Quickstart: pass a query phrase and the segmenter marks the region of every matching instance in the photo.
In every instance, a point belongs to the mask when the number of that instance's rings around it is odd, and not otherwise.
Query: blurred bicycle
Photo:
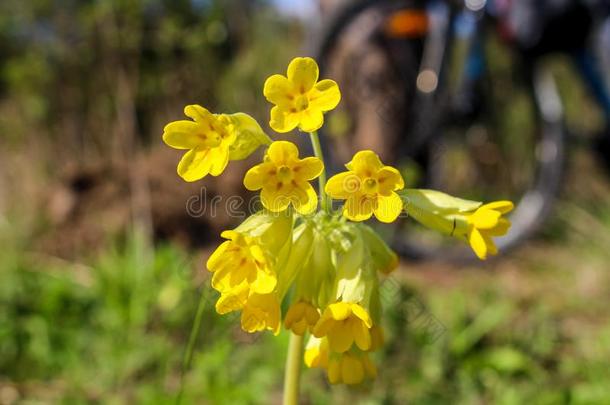
[[[566,134],[562,100],[558,93],[555,76],[545,59],[546,55],[559,52],[570,55],[605,115],[606,128],[597,148],[610,168],[610,94],[604,74],[610,72],[597,61],[608,60],[610,48],[598,47],[605,54],[597,57],[592,53],[593,44],[609,39],[601,33],[608,29],[608,2],[586,3],[568,0],[550,1],[473,0],[457,1],[363,0],[347,5],[332,18],[323,35],[317,52],[323,76],[337,77],[344,95],[342,107],[329,116],[329,128],[324,135],[326,152],[338,171],[357,149],[370,148],[381,154],[383,160],[399,167],[410,187],[429,187],[483,201],[504,198],[517,202],[510,233],[497,241],[501,252],[514,247],[534,233],[548,217],[562,182],[566,155]],[[412,258],[450,258],[454,260],[471,256],[466,250],[424,230],[399,223],[387,237],[401,255]]]

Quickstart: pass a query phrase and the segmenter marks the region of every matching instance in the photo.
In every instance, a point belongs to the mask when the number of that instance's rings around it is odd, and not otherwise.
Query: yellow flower
[[[307,330],[311,331],[319,319],[320,317],[318,310],[311,304],[305,301],[298,301],[289,308],[284,320],[284,324],[287,329],[298,335],[303,335]]]
[[[221,292],[221,295],[215,305],[216,312],[221,315],[240,310],[244,307],[248,299],[250,292],[250,285],[245,281],[234,288]]]
[[[343,215],[352,221],[362,221],[370,218],[373,213],[379,221],[388,223],[394,221],[401,213],[403,206],[402,201],[395,191],[400,190],[404,187],[404,182],[398,170],[389,166],[384,166],[377,155],[369,150],[356,152],[351,162],[346,165],[348,171],[340,173],[329,179],[325,189],[332,198],[346,200],[343,210]]]
[[[291,61],[287,70],[287,76],[276,74],[269,77],[264,84],[264,95],[269,102],[275,104],[271,111],[270,127],[276,131],[282,133],[289,132],[298,126],[301,131],[310,132],[318,130],[323,124],[324,120],[323,113],[334,109],[339,103],[341,96],[338,85],[332,80],[324,80],[318,81],[319,71],[317,64],[311,57],[298,57]]]
[[[214,273],[212,279],[212,287],[221,292],[226,292],[235,288],[244,281],[248,283],[252,292],[263,294],[272,292],[277,282],[276,274],[272,269],[264,251],[256,239],[234,231],[225,231],[220,235],[224,238],[229,239],[221,244],[210,257],[207,262],[207,269]]]
[[[328,379],[331,384],[335,384],[342,383],[351,385],[356,384],[360,384],[366,378],[374,379],[377,373],[375,366],[369,358],[367,353],[353,353],[343,353],[339,356],[332,356],[328,363]]]
[[[511,226],[510,221],[502,216],[510,211],[515,207],[511,201],[497,201],[483,205],[482,202],[460,199],[438,191],[422,189],[408,189],[400,192],[407,214],[425,226],[468,242],[475,253],[482,260],[486,259],[489,254],[494,255],[498,252],[492,237],[504,236]]]
[[[299,160],[299,152],[295,144],[285,141],[276,141],[271,144],[265,156],[264,162],[248,170],[244,179],[244,184],[247,189],[253,191],[261,189],[261,199],[263,206],[271,211],[276,212],[285,210],[289,204],[293,204],[296,210],[302,214],[307,214],[312,212],[316,209],[318,201],[316,192],[309,182],[319,176],[323,170],[323,163],[317,157],[309,157]]]
[[[243,330],[250,333],[267,329],[272,331],[275,335],[279,334],[280,328],[281,312],[279,300],[275,293],[265,294],[252,293],[248,298],[243,308],[241,316],[241,325]]]
[[[369,330],[372,326],[372,320],[367,311],[357,303],[338,302],[329,305],[324,311],[320,319],[313,329],[313,336],[320,337],[326,336],[330,347],[332,351],[339,353],[349,350],[354,342],[362,350],[368,350],[371,345],[371,335]]]
[[[469,226],[468,233],[468,241],[475,254],[482,260],[486,259],[488,254],[494,255],[497,254],[497,248],[492,238],[505,235],[508,231],[510,227],[510,221],[501,216],[511,211],[514,206],[512,202],[508,201],[497,201],[480,206],[474,213],[467,216],[467,221]]]
[[[328,365],[329,353],[328,342],[326,338],[318,338],[314,336],[310,336],[309,340],[305,349],[304,356],[304,361],[306,365],[310,368],[326,368]]]
[[[203,178],[209,174],[216,176],[220,175],[226,167],[229,160],[243,160],[262,144],[267,144],[271,142],[254,119],[246,114],[240,113],[230,115],[222,114],[212,114],[206,109],[198,105],[190,105],[185,107],[184,112],[193,121],[185,120],[175,121],[164,126],[163,141],[170,147],[188,151],[179,162],[177,169],[178,174],[186,181],[192,182]]]

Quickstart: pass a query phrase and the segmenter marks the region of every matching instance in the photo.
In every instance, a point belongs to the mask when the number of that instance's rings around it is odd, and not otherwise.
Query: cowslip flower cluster
[[[199,180],[207,175],[218,176],[226,169],[229,161],[245,159],[261,147],[265,148],[263,160],[248,170],[243,180],[246,189],[259,192],[263,208],[249,217],[233,230],[224,231],[221,236],[224,240],[210,256],[206,266],[211,275],[211,286],[220,294],[215,306],[219,314],[241,311],[241,329],[251,333],[268,330],[278,335],[283,327],[295,336],[307,337],[303,358],[307,367],[324,369],[331,383],[358,384],[375,377],[377,372],[371,354],[383,346],[384,337],[379,286],[381,278],[398,268],[398,257],[375,231],[363,222],[374,216],[379,222],[392,223],[405,211],[422,224],[468,242],[481,260],[497,252],[492,238],[506,233],[511,223],[502,216],[512,209],[512,203],[503,201],[487,204],[455,198],[436,191],[406,189],[401,173],[395,168],[383,164],[378,155],[370,150],[358,151],[346,165],[346,171],[335,175],[327,182],[316,130],[324,124],[324,113],[336,107],[341,97],[338,85],[330,79],[318,80],[318,66],[312,58],[295,58],[288,66],[287,75],[273,75],[265,82],[263,94],[272,104],[269,126],[277,132],[288,132],[294,129],[310,133],[315,156],[302,156],[296,144],[288,141],[273,141],[253,118],[246,114],[213,114],[199,105],[186,106],[184,113],[191,119],[169,123],[164,129],[163,140],[171,147],[187,151],[178,164],[178,174],[186,181]],[[343,204],[336,212],[324,202],[329,197]],[[318,179],[318,193],[311,182]]]

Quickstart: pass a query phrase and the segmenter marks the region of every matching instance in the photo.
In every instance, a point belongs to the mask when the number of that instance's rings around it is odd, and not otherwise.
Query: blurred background
[[[558,1],[552,8],[539,7],[543,2],[508,2],[462,1],[372,1],[247,0],[3,0],[0,4],[0,404],[35,403],[171,403],[180,389],[183,357],[200,294],[209,296],[192,364],[184,376],[184,403],[280,403],[287,334],[252,336],[240,332],[238,317],[216,315],[204,263],[223,230],[240,220],[220,209],[210,214],[209,203],[215,196],[243,195],[241,179],[252,161],[233,163],[223,177],[185,184],[175,172],[180,155],[161,143],[164,124],[182,118],[184,105],[198,103],[215,112],[248,112],[274,137],[267,124],[270,106],[261,94],[265,77],[283,71],[293,56],[316,55],[324,77],[336,78],[343,92],[342,107],[328,117],[324,138],[329,161],[336,167],[357,147],[371,147],[401,168],[409,186],[431,186],[472,200],[509,198],[518,203],[515,232],[506,239],[507,253],[494,261],[447,260],[445,253],[458,247],[416,228],[397,226],[387,236],[404,256],[400,269],[382,284],[388,342],[377,358],[378,380],[359,388],[331,387],[318,369],[303,372],[302,403],[473,403],[610,404],[610,216],[608,104],[608,36],[607,3]]]

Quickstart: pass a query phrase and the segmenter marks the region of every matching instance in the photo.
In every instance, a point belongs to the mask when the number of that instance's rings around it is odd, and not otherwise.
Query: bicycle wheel
[[[498,239],[498,246],[503,251],[513,247],[534,233],[549,215],[556,194],[560,186],[565,158],[564,149],[565,134],[561,111],[561,102],[556,93],[552,77],[546,69],[536,69],[536,74],[529,75],[513,63],[502,44],[491,42],[493,57],[487,73],[487,85],[483,87],[486,103],[478,116],[465,122],[453,118],[451,77],[443,78],[435,97],[422,104],[415,103],[423,37],[394,38],[386,36],[387,21],[400,10],[421,10],[420,2],[362,1],[347,8],[335,18],[323,38],[318,55],[324,74],[336,78],[344,95],[342,107],[328,116],[329,124],[322,137],[332,166],[330,170],[337,170],[359,149],[368,148],[377,151],[386,163],[397,166],[401,171],[408,187],[426,187],[438,189],[461,197],[485,201],[509,199],[517,204],[511,218],[513,225],[507,236]],[[406,257],[420,259],[431,258],[457,260],[474,259],[474,255],[461,243],[437,234],[407,220],[395,223],[394,227],[380,228],[397,252]],[[425,142],[410,148],[414,139],[422,139],[422,122],[426,132],[436,134],[432,139],[424,135]]]

